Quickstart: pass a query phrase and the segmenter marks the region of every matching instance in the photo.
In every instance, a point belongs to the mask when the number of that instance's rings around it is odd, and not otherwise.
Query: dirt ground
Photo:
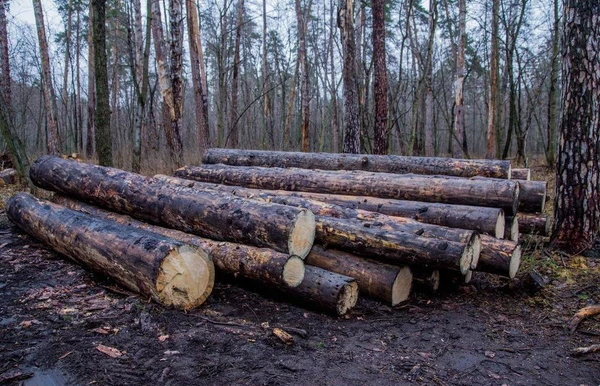
[[[407,304],[393,308],[365,299],[346,317],[331,317],[226,283],[219,283],[207,303],[188,313],[166,309],[131,294],[100,275],[95,275],[53,253],[9,223],[4,212],[0,210],[0,384],[51,385],[411,385],[600,385],[600,353],[574,357],[569,353],[573,348],[600,343],[600,326],[597,319],[585,320],[574,334],[566,330],[565,325],[575,311],[586,305],[600,303],[600,260],[545,251],[541,243],[532,239],[524,243],[530,251],[516,280],[500,280],[481,274],[468,286],[447,289],[436,295],[413,294]],[[286,328],[294,337],[294,344],[285,344],[271,333],[274,327]],[[530,282],[529,272],[534,269],[549,282],[538,291]]]

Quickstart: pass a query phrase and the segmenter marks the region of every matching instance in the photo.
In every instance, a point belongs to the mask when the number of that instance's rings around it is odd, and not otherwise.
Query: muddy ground
[[[566,330],[565,325],[575,311],[588,304],[600,303],[600,260],[547,252],[538,240],[526,242],[530,252],[517,279],[511,282],[478,274],[469,286],[446,289],[437,295],[413,294],[407,304],[393,308],[363,298],[347,317],[332,317],[299,307],[226,283],[219,283],[207,303],[188,313],[166,309],[129,293],[101,275],[95,275],[47,250],[39,243],[10,225],[4,212],[0,210],[0,384],[51,385],[375,385],[598,385],[600,381],[600,353],[573,358],[570,349],[600,342],[600,327],[597,319],[585,320],[574,334]],[[293,332],[294,343],[288,346],[271,333],[276,326]],[[549,281],[540,291],[531,285],[528,274],[533,268]]]

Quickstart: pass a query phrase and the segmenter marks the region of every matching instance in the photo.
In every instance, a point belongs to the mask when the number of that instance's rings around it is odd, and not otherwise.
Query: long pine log
[[[225,164],[237,166],[249,166],[330,170],[357,170],[401,174],[444,175],[462,177],[482,176],[500,178],[511,178],[511,166],[510,161],[498,160],[474,160],[432,157],[417,157],[386,155],[372,155],[293,152],[246,150],[210,148],[205,152],[202,162],[206,164]]]
[[[518,271],[521,261],[521,246],[515,241],[497,239],[486,235],[482,235],[482,249],[477,266],[474,270],[504,276],[513,279]]]
[[[519,212],[516,217],[519,225],[519,229],[520,233],[527,234],[537,235],[542,236],[550,236],[550,217],[544,214],[526,213]],[[506,219],[512,221],[512,216]]]
[[[412,277],[411,270],[407,267],[396,266],[382,263],[359,257],[349,253],[335,250],[328,249],[315,245],[312,249],[310,254],[306,258],[306,264],[319,267],[329,271],[352,277],[356,279],[361,295],[369,297],[383,302],[389,305],[394,306],[406,300],[409,296],[412,282]]]
[[[308,254],[314,240],[315,224],[314,215],[306,209],[276,204],[264,203],[243,199],[230,195],[201,192],[188,188],[174,185],[117,169],[98,166],[50,156],[43,156],[34,163],[30,170],[31,181],[39,187],[64,194],[117,212],[131,215],[139,219],[166,226],[216,240],[236,242],[261,247],[266,247],[303,258]]]
[[[98,218],[66,208],[47,201],[38,199],[26,193],[19,193],[7,200],[7,214],[10,220],[26,232],[48,245],[54,250],[91,269],[106,275],[133,291],[149,297],[161,304],[178,308],[189,309],[202,304],[211,293],[214,283],[214,265],[208,254],[203,249],[148,231]]]
[[[303,281],[305,271],[303,260],[296,256],[292,256],[266,248],[259,248],[235,243],[216,241],[175,230],[148,224],[125,215],[115,213],[60,195],[55,195],[52,200],[62,206],[88,214],[98,218],[109,220],[136,228],[149,231],[186,243],[200,247],[209,252],[213,260],[218,275],[225,275],[235,279],[241,279],[270,287],[296,287]]]
[[[528,181],[531,180],[531,170],[528,168],[513,168],[512,171],[511,175],[511,179],[518,180],[524,180]]]
[[[519,183],[518,212],[535,213],[543,213],[545,207],[547,192],[547,181],[519,180],[514,180],[512,181]],[[505,180],[480,177],[473,177],[472,180],[485,181],[495,181],[500,182]]]
[[[213,165],[190,166],[179,169],[175,172],[175,176],[200,181],[262,189],[298,191],[366,196],[399,199],[501,208],[508,214],[516,213],[519,200],[519,184],[515,181],[495,179],[471,179],[442,176],[428,176],[409,174],[376,173],[361,171],[318,171],[306,169],[286,168],[242,167],[217,164]]]

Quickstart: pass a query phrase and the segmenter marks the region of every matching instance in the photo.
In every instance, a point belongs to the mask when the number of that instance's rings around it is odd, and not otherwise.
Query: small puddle
[[[36,371],[34,371],[33,376],[23,382],[23,386],[59,386],[74,385],[74,383],[67,380],[67,377],[65,373],[59,370],[55,369],[47,369],[43,370],[39,369]]]

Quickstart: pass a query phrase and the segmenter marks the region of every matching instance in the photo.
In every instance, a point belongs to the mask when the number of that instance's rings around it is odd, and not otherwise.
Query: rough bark
[[[460,205],[456,205],[387,199],[362,196],[349,196],[276,190],[277,191],[261,190],[259,192],[277,196],[290,196],[324,202],[336,205],[340,207],[375,212],[391,216],[412,219],[422,223],[438,225],[453,228],[468,229],[489,234],[498,238],[503,238],[505,226],[504,214],[501,209]],[[213,187],[226,190],[235,195],[240,187],[231,186],[227,187],[219,184],[208,184],[171,177],[158,175],[154,177],[163,179],[172,183],[177,183],[191,187],[195,185]],[[302,205],[311,205],[306,203]]]
[[[553,21],[551,62],[550,85],[548,97],[547,118],[547,135],[548,137],[546,149],[546,160],[549,167],[552,168],[555,166],[556,158],[556,136],[558,105],[558,100],[559,72],[560,68],[559,59],[559,30],[560,26],[559,9],[559,0],[553,0]]]
[[[490,72],[490,83],[488,109],[487,143],[486,152],[486,158],[491,159],[496,158],[498,141],[497,136],[497,129],[498,89],[498,77],[499,41],[498,31],[499,29],[499,8],[500,0],[493,0],[491,23],[492,28],[491,33]]]
[[[516,169],[512,169],[511,175],[511,179],[518,180],[523,180],[527,181],[531,180],[531,170],[528,168],[514,168]]]
[[[340,251],[327,249],[320,246],[313,246],[311,252],[306,258],[306,263],[333,272],[351,277],[355,279],[361,294],[393,306],[407,300],[410,293],[412,279],[411,270],[407,267],[402,267],[381,263],[356,256],[352,254]]]
[[[208,145],[210,136],[208,117],[207,97],[206,95],[207,91],[204,87],[200,70],[202,58],[200,45],[201,45],[198,15],[196,8],[195,1],[191,0],[185,0],[186,7],[188,34],[188,38],[190,54],[190,65],[192,76],[192,80],[194,99],[194,107],[196,122],[198,145],[198,151],[201,155]]]
[[[386,57],[386,51],[385,10],[385,0],[372,0],[373,26],[372,40],[373,46],[374,76],[374,144],[373,150],[374,154],[387,154],[388,148],[388,134],[387,130],[388,122],[388,87]]]
[[[219,165],[204,165],[197,167],[184,167],[175,172],[175,176],[200,181],[242,186],[262,189],[300,191],[323,193],[372,196],[374,197],[481,206],[502,208],[508,214],[516,213],[519,196],[519,184],[509,180],[478,180],[438,176],[404,175],[358,171],[319,171],[291,168],[286,169],[280,168],[244,167]]]
[[[600,4],[596,2],[587,2],[566,0],[564,4],[564,30],[563,41],[568,43],[563,46],[563,113],[560,128],[560,138],[556,176],[556,189],[554,223],[552,235],[554,246],[573,252],[578,252],[592,247],[600,229],[600,157],[598,145],[600,138]]]
[[[301,148],[303,152],[309,152],[309,130],[310,108],[308,61],[306,45],[306,31],[309,17],[310,17],[311,0],[309,0],[308,4],[304,10],[300,4],[300,0],[295,0],[295,6],[298,28],[298,51],[301,79],[300,85],[301,103]]]
[[[223,149],[212,148],[207,150],[204,154],[202,162],[206,164],[213,164],[220,163],[237,166],[280,167],[284,168],[293,167],[308,169],[335,170],[359,170],[400,174],[445,175],[461,177],[469,177],[478,176],[507,179],[511,177],[511,168],[510,161],[494,160],[477,160],[451,159],[439,157],[416,157],[389,155],[361,155],[326,153],[316,153],[288,152],[249,150]]]
[[[218,275],[225,275],[229,277],[259,283],[263,285],[277,287],[294,287],[300,284],[304,276],[304,264],[300,258],[265,248],[259,248],[240,244],[218,241],[200,237],[179,231],[149,224],[136,220],[128,216],[107,211],[91,205],[80,202],[62,195],[55,195],[53,201],[62,206],[88,214],[95,217],[112,221],[139,229],[145,230],[189,244],[199,247],[207,251],[211,257]]]
[[[519,227],[519,232],[525,234],[529,234],[543,236],[550,236],[550,217],[544,214],[522,213],[518,213],[516,217],[518,221]],[[508,217],[507,221],[511,219]]]
[[[358,298],[358,285],[354,278],[328,271],[318,267],[307,265],[306,268],[304,279],[300,285],[294,288],[287,288],[283,292],[296,301],[301,303],[311,308],[316,308],[325,312],[340,316],[345,314],[356,305]]]
[[[178,308],[189,309],[202,304],[211,293],[214,283],[214,266],[209,256],[204,250],[157,234],[86,215],[34,197],[24,193],[19,193],[7,201],[7,213],[10,219],[22,229],[46,244],[56,251],[89,268],[111,277],[129,289],[146,296],[164,305]]]
[[[33,0],[33,5],[37,29],[42,70],[43,98],[46,117],[47,131],[47,150],[49,154],[60,154],[60,147],[57,119],[57,115],[54,102],[54,95],[52,83],[52,78],[46,33],[44,18],[42,7],[41,0]]]
[[[340,5],[338,11],[338,26],[341,32],[343,53],[343,61],[342,78],[343,84],[345,128],[343,143],[343,153],[350,153],[359,154],[361,151],[361,143],[359,121],[359,109],[356,62],[356,47],[354,25],[354,0],[340,0]]]
[[[474,270],[485,272],[508,277],[512,279],[516,274],[520,265],[521,255],[521,246],[517,243],[513,241],[497,239],[486,235],[482,235],[482,249],[478,264]]]
[[[16,184],[18,180],[18,174],[16,170],[11,168],[10,168],[0,171],[0,186]]]
[[[99,164],[103,166],[112,166],[112,141],[110,125],[110,115],[108,76],[106,44],[106,0],[92,0],[93,14],[93,31],[94,69],[96,97],[95,116],[95,141]]]
[[[131,215],[139,219],[152,222],[217,240],[237,242],[260,247],[267,247],[303,257],[307,255],[313,242],[315,229],[314,216],[310,211],[282,205],[259,203],[226,195],[202,194],[188,188],[169,185],[159,181],[116,169],[106,168],[47,156],[38,159],[29,171],[33,182],[40,187],[67,195],[114,211]]]
[[[547,181],[516,180],[512,180],[519,184],[518,210],[519,212],[534,213],[542,213],[545,207],[547,190]],[[493,179],[482,177],[473,177],[472,180],[484,180],[501,182],[506,180],[497,179]],[[508,214],[514,214],[513,212]]]
[[[429,15],[428,19],[429,29],[429,35],[427,53],[425,63],[425,67],[423,70],[423,86],[425,110],[424,133],[424,154],[427,156],[435,156],[435,150],[434,120],[433,113],[433,63],[434,47],[437,24],[437,0],[429,0]]]
[[[89,3],[89,13],[88,34],[87,38],[88,44],[88,93],[87,114],[86,151],[86,156],[90,159],[95,153],[94,141],[96,128],[95,118],[96,100],[95,75],[95,70],[94,65],[95,61],[94,54],[94,49],[89,49],[89,47],[93,47],[93,34],[94,12],[91,0]]]

